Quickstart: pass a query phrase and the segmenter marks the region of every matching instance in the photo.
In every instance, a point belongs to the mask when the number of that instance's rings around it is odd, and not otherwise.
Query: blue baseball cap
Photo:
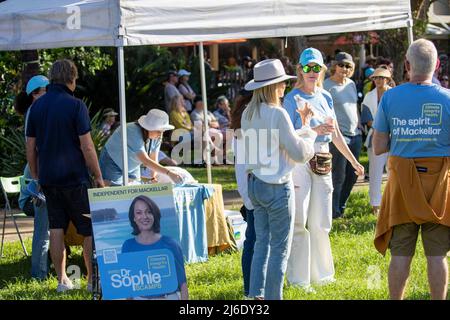
[[[374,73],[375,69],[373,68],[367,68],[364,73],[365,73],[365,78],[368,78]]]
[[[306,48],[301,54],[299,59],[299,63],[303,66],[307,65],[310,63],[315,63],[319,65],[324,66],[323,58],[321,52],[318,50],[314,48]]]
[[[47,77],[41,75],[39,75],[32,77],[28,82],[26,88],[26,94],[28,95],[32,93],[35,90],[39,88],[45,88],[49,83],[49,81]]]

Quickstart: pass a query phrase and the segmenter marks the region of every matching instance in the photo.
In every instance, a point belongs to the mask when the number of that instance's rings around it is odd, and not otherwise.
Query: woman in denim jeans
[[[38,204],[33,202],[34,218],[34,226],[32,243],[31,274],[32,278],[43,280],[47,277],[49,269],[48,253],[49,249],[49,232],[47,207],[45,203]],[[29,112],[32,106],[32,103],[46,93],[46,86],[50,83],[46,76],[38,75],[31,78],[28,82],[25,91],[23,91],[17,96],[15,104],[15,110],[21,115],[25,115],[25,133],[27,125]],[[19,199],[19,207],[23,210],[27,201],[31,196],[25,185],[21,187]],[[28,164],[24,168],[24,179],[32,179]]]
[[[248,192],[250,200],[254,207],[254,222],[256,238],[250,276],[250,289],[249,296],[258,299],[278,300],[282,299],[282,293],[291,236],[294,211],[292,173],[295,162],[306,162],[314,155],[313,144],[317,134],[308,127],[312,113],[308,105],[299,112],[306,125],[300,131],[295,131],[287,113],[281,106],[280,99],[284,96],[285,81],[296,77],[286,75],[281,61],[277,59],[263,60],[254,66],[254,79],[245,85],[245,89],[254,91],[252,99],[243,113],[241,120],[243,138],[238,141],[237,163],[244,163],[248,177]]]
[[[247,224],[246,229],[241,261],[244,286],[244,296],[248,298],[250,283],[250,275],[254,249],[255,240],[256,240],[254,224],[254,208],[248,195],[247,173],[245,171],[245,164],[235,162],[235,173],[238,191],[243,201],[243,205],[240,210],[243,217]],[[231,115],[231,123],[230,128],[234,130],[234,138],[233,145],[236,146],[238,140],[242,140],[241,127],[241,117],[243,112],[252,98],[252,92],[242,89],[235,101],[235,106]],[[235,147],[235,156],[238,157],[237,151]]]

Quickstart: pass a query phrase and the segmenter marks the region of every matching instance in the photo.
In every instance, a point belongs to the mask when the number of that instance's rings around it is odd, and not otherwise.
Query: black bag
[[[35,214],[34,209],[34,205],[32,199],[32,197],[28,197],[24,205],[23,212],[27,215],[25,216],[34,217]]]

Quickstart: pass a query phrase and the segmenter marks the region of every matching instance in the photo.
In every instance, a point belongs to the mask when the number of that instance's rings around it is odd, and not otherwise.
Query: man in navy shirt
[[[88,167],[94,178],[94,182],[97,187],[104,187],[103,181],[94,145],[90,134],[91,128],[87,107],[83,102],[72,95],[76,87],[77,69],[72,61],[64,59],[56,61],[52,66],[49,73],[50,82],[44,99],[37,100],[30,111],[27,130],[27,157],[32,177],[38,179],[46,198],[48,213],[50,233],[50,249],[52,258],[58,277],[58,293],[74,288],[65,271],[65,255],[64,234],[71,220],[75,226],[78,233],[84,236],[83,253],[87,270],[88,288],[91,289],[92,268],[91,264],[92,246],[92,231],[87,190],[90,185],[90,177]]]

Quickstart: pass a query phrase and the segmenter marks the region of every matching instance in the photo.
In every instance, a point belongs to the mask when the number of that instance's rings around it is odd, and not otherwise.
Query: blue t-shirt
[[[168,249],[173,253],[175,261],[175,265],[177,274],[177,278],[179,286],[178,288],[181,289],[181,285],[186,282],[186,276],[184,267],[184,263],[183,254],[180,245],[176,241],[169,237],[162,235],[159,241],[149,245],[146,245],[138,243],[135,238],[128,239],[123,243],[121,252],[124,253],[130,252],[145,251],[155,250],[162,249]]]
[[[137,155],[141,152],[149,154],[154,152],[158,153],[161,145],[161,139],[144,140],[142,133],[142,129],[137,123],[127,123],[127,139],[128,161],[128,172],[134,174],[140,171],[141,162]],[[115,164],[123,171],[122,154],[122,136],[121,129],[119,126],[107,141],[104,147]]]
[[[80,141],[79,136],[85,135],[91,131],[90,119],[86,105],[81,100],[74,97],[72,92],[64,85],[56,84],[50,84],[47,88],[47,93],[34,102],[28,116],[26,136],[36,138],[36,143],[38,156],[39,172],[39,183],[44,186],[74,186],[89,182],[89,174],[83,154],[80,147]]]
[[[361,134],[361,133],[358,127],[358,121],[357,91],[355,83],[350,79],[346,79],[346,84],[340,85],[329,78],[324,81],[323,87],[331,94],[333,101],[333,107],[336,114],[338,124],[340,130],[344,136],[356,136]]]
[[[314,116],[310,122],[310,127],[315,127],[325,122],[326,117],[336,118],[333,107],[333,101],[331,96],[325,89],[318,88],[317,92],[311,95],[305,93],[297,88],[295,88],[285,96],[283,104],[292,122],[295,129],[300,129],[302,126],[302,121],[300,115],[296,110],[297,106],[295,99],[295,95],[298,95],[310,104],[314,112]],[[324,142],[328,143],[332,141],[331,133],[326,135],[318,135],[315,142]]]
[[[409,83],[405,83],[385,92],[380,102],[373,127],[378,131],[390,134],[390,154],[396,156],[407,158],[436,157],[450,157],[450,90],[434,85],[420,85]]]

